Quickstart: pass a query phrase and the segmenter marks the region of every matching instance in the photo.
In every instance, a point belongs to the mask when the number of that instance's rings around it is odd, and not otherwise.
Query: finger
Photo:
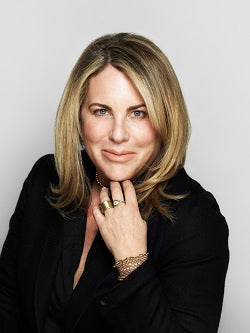
[[[115,200],[119,200],[124,201],[124,197],[120,183],[118,182],[111,181],[110,184],[110,186],[112,198],[113,202]]]
[[[100,201],[101,205],[104,201],[111,201],[110,197],[109,196],[108,189],[105,187],[103,187],[100,192]],[[107,211],[113,208],[114,207],[109,207],[111,208],[107,208],[104,210],[104,214],[106,214]]]
[[[129,180],[125,180],[127,181],[123,181],[122,184],[124,195],[124,199],[125,197],[126,204],[132,204],[138,206],[138,204],[135,190],[133,185],[131,181]]]
[[[99,229],[101,225],[105,220],[105,217],[101,212],[98,205],[95,205],[92,210],[94,218],[98,226]]]
[[[103,186],[100,192],[100,201],[101,203],[106,200],[110,200],[109,194],[108,192],[108,188],[104,187]]]

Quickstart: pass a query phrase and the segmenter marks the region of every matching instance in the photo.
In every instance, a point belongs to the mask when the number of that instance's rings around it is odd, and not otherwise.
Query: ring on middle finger
[[[126,204],[126,202],[122,200],[116,200],[118,199],[114,200],[113,201],[113,206],[116,207],[120,205],[122,203]]]

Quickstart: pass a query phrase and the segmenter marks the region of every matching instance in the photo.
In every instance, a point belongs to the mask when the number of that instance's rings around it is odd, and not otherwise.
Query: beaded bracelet
[[[117,269],[119,274],[118,276],[118,280],[122,280],[134,270],[138,267],[145,261],[147,260],[149,252],[145,253],[143,253],[138,255],[138,256],[133,257],[128,257],[124,259],[116,261],[113,267]]]

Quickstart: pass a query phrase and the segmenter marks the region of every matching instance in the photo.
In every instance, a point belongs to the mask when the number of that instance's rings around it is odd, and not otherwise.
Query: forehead
[[[102,98],[107,97],[111,99],[119,98],[122,99],[132,99],[137,102],[143,102],[143,99],[133,83],[129,77],[124,73],[111,65],[107,65],[103,70],[96,75],[91,77],[89,81],[87,95],[88,99],[98,98]]]

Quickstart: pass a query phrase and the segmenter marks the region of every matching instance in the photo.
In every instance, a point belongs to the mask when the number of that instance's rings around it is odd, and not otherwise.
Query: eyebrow
[[[92,103],[87,107],[97,106],[105,108],[109,110],[110,110],[112,109],[108,106],[104,104],[98,103]],[[135,105],[128,107],[128,109],[126,110],[130,111],[136,109],[140,107],[146,107],[146,105],[144,104],[137,104],[139,105]]]

